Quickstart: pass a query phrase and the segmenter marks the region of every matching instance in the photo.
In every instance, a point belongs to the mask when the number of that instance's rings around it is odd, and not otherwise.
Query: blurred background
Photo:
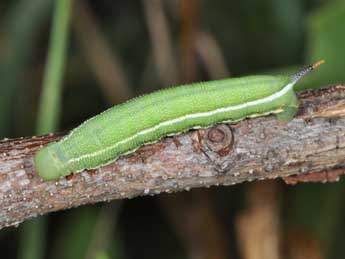
[[[298,88],[321,87],[345,81],[345,0],[279,0],[243,1],[169,0],[88,1],[84,0],[1,0],[0,5],[0,138],[24,136],[70,130],[86,119],[113,105],[133,97],[165,87],[190,82],[261,73],[293,73],[302,66],[320,59],[326,59],[326,64],[303,81]],[[220,259],[241,258],[249,259],[310,258],[344,258],[345,224],[345,186],[343,181],[330,184],[303,184],[289,187],[279,180],[243,184],[231,187],[215,187],[174,194],[97,204],[54,213],[28,221],[15,228],[1,229],[0,234],[0,258],[97,258],[101,259],[114,258]]]

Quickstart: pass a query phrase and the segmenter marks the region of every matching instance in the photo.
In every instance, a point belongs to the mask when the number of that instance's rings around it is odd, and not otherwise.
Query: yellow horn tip
[[[315,69],[324,63],[325,63],[325,60],[322,59],[322,60],[316,62],[312,64],[312,68]]]

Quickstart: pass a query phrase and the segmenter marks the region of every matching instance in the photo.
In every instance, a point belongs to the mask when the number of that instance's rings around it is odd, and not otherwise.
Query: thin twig
[[[125,101],[130,98],[133,94],[128,82],[126,74],[123,68],[122,62],[117,54],[115,49],[110,47],[110,44],[102,32],[97,20],[88,5],[86,1],[76,1],[75,16],[72,25],[84,56],[93,73],[98,81],[103,92],[108,102],[113,104]]]
[[[178,80],[178,74],[174,52],[172,45],[171,35],[168,24],[167,18],[164,11],[163,4],[162,0],[142,0],[145,13],[145,19],[149,33],[150,39],[152,46],[152,51],[155,62],[155,66],[160,80],[164,85],[169,86],[174,85]]]
[[[211,33],[204,31],[200,31],[197,36],[196,43],[196,50],[210,77],[216,79],[228,77],[230,74],[228,70],[224,56],[220,47],[216,40]]]
[[[131,155],[125,156],[113,163],[95,170],[90,170],[50,182],[44,182],[36,174],[33,162],[33,156],[40,147],[61,137],[48,135],[44,136],[18,139],[9,139],[0,141],[0,228],[18,224],[25,219],[50,212],[92,203],[117,199],[130,198],[141,195],[154,195],[163,192],[172,192],[214,185],[231,185],[247,181],[268,179],[343,168],[345,153],[345,86],[335,86],[328,89],[303,92],[300,96],[301,104],[299,115],[288,124],[279,122],[272,116],[246,120],[234,125],[223,124],[209,129],[193,131],[174,137],[168,137],[155,144],[144,146]]]

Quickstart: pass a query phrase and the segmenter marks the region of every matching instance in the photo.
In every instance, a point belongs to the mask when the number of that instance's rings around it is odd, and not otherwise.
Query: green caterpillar
[[[290,121],[298,110],[298,101],[293,88],[294,84],[307,73],[324,62],[320,61],[303,69],[292,76],[251,76],[190,84],[162,90],[130,100],[125,103],[113,107],[83,123],[58,142],[52,143],[38,151],[35,157],[35,165],[40,176],[46,180],[51,180],[87,169],[96,168],[114,161],[120,156],[132,152],[142,145],[157,141],[163,137],[180,133],[195,128],[205,128],[223,122],[237,122],[249,117],[262,116],[275,113],[279,120]]]

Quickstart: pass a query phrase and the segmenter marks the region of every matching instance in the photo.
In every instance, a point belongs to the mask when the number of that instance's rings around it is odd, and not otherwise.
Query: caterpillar
[[[164,137],[178,134],[194,128],[206,128],[219,123],[240,121],[246,118],[276,114],[278,120],[289,121],[294,117],[298,108],[298,101],[293,88],[298,80],[325,61],[321,60],[304,68],[292,76],[280,76],[263,75],[234,78],[196,83],[174,87],[158,91],[132,99],[122,104],[117,105],[84,122],[59,141],[52,143],[41,149],[36,153],[34,159],[37,172],[45,180],[51,180],[87,169],[93,169],[114,161],[120,156],[134,151],[142,145],[155,142]]]

